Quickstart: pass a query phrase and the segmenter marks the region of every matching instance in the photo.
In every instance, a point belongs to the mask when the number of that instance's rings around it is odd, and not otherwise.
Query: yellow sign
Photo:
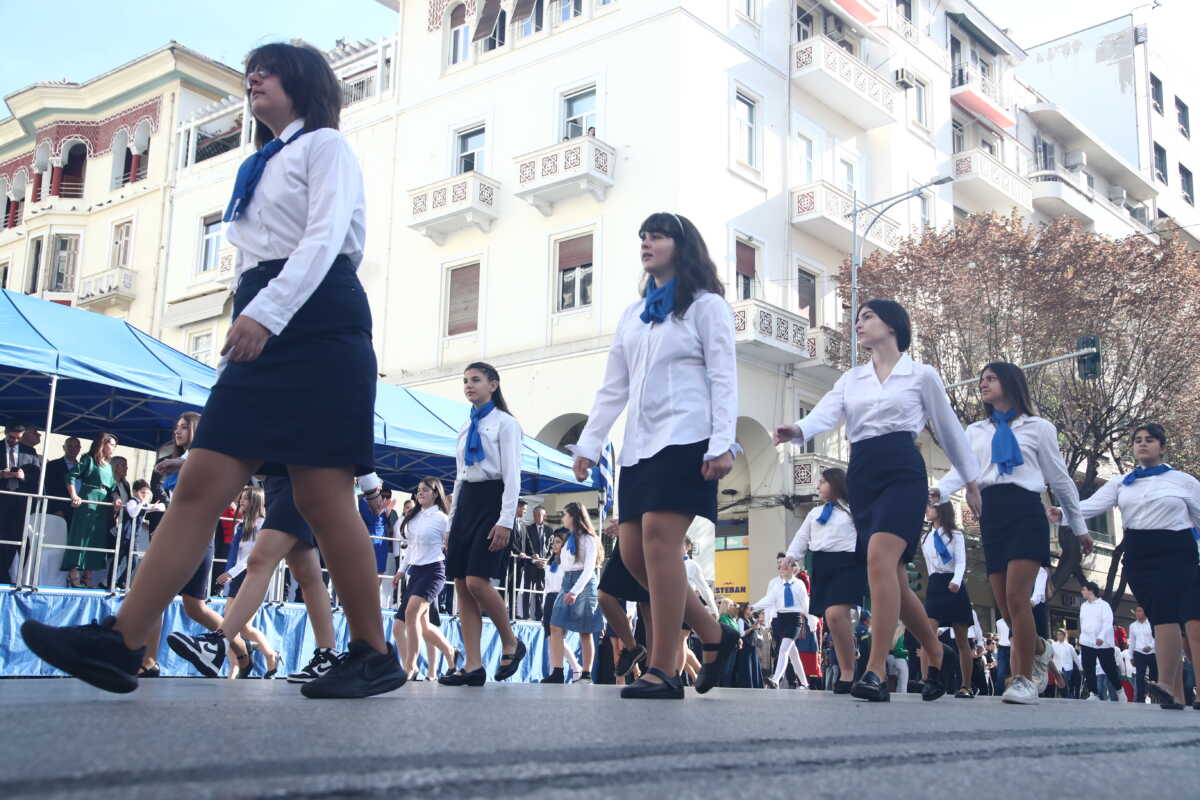
[[[740,549],[738,550],[720,550],[715,553],[715,595],[727,597],[737,602],[748,602],[749,564],[749,549]]]

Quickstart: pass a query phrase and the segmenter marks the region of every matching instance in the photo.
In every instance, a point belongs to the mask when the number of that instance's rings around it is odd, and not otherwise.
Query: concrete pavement
[[[1007,706],[992,698],[922,703],[916,695],[894,696],[891,704],[873,705],[821,692],[720,689],[679,702],[622,702],[612,686],[491,684],[481,689],[450,689],[425,682],[411,683],[387,696],[358,701],[308,701],[284,681],[148,680],[131,696],[109,695],[70,679],[0,679],[0,798],[371,797],[416,798],[511,797],[680,797],[1027,797],[1071,794],[1095,799],[1200,795],[1200,711],[1166,712],[1149,705],[1045,701],[1035,707]]]

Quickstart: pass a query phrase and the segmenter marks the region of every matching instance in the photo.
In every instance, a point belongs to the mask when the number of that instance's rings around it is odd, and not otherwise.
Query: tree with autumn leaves
[[[1098,379],[1081,380],[1073,360],[1026,371],[1038,411],[1057,426],[1067,466],[1077,477],[1082,498],[1090,496],[1101,484],[1100,469],[1108,459],[1122,470],[1132,467],[1128,438],[1134,425],[1148,420],[1163,423],[1172,438],[1169,459],[1174,466],[1192,471],[1200,466],[1200,351],[1200,260],[1177,239],[1134,235],[1117,241],[1083,231],[1073,219],[1063,216],[1044,226],[1031,226],[1018,216],[972,215],[949,228],[909,239],[890,255],[877,251],[860,267],[860,296],[894,298],[906,306],[913,320],[913,357],[936,368],[948,383],[976,378],[983,365],[996,359],[1024,365],[1075,351],[1077,336],[1099,335],[1103,361]],[[1052,582],[1057,590],[1074,574],[1082,583],[1081,553],[1074,536],[1065,527],[1058,533],[1063,555]],[[977,391],[973,385],[950,391],[951,402],[964,426],[982,417]],[[1116,578],[1122,546],[1116,548],[1105,591],[1106,599],[1121,597],[1126,584]],[[843,265],[841,285],[848,294],[850,266]]]

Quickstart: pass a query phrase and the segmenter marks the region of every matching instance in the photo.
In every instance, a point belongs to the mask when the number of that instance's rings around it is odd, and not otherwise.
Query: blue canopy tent
[[[106,430],[114,433],[122,444],[154,450],[168,437],[178,415],[187,410],[201,410],[216,376],[215,370],[179,352],[121,320],[52,303],[0,289],[0,421],[17,420],[42,426],[48,418],[52,432],[88,438]],[[456,403],[383,383],[378,385],[375,426],[377,467],[385,482],[397,489],[412,489],[421,476],[432,475],[452,484],[458,428],[468,415],[467,403]],[[595,480],[580,485],[571,474],[570,457],[525,436],[522,483],[525,494],[594,490]]]

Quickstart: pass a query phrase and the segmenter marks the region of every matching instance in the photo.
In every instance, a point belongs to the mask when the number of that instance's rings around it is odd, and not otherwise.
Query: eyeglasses
[[[260,67],[246,74],[246,84],[248,88],[252,85],[253,81],[262,82],[276,74],[264,67]]]

